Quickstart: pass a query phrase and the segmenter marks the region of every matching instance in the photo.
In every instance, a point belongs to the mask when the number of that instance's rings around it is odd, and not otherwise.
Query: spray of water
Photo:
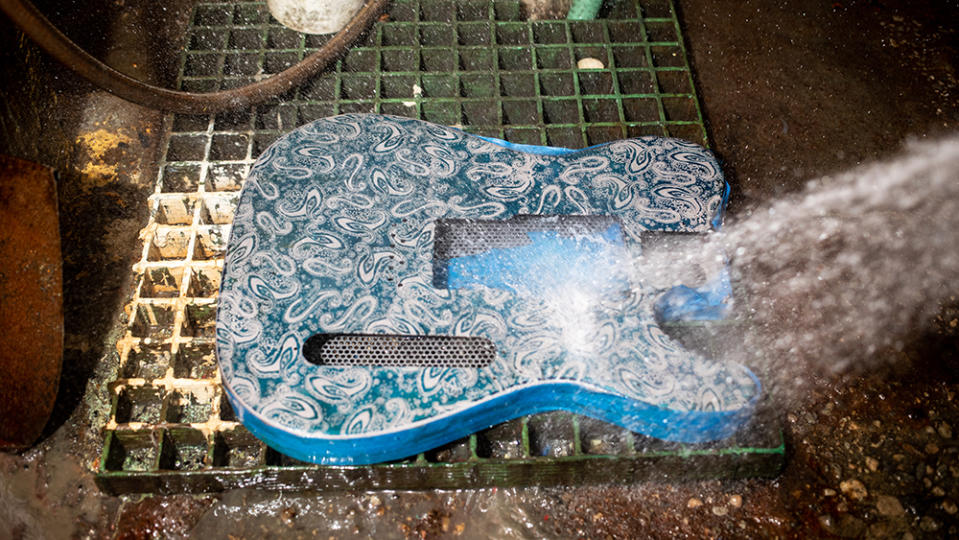
[[[734,357],[783,382],[805,380],[804,374],[830,374],[874,368],[885,350],[901,349],[908,338],[924,330],[943,304],[959,294],[959,137],[932,143],[913,144],[898,158],[811,182],[801,194],[755,209],[698,245],[652,255],[646,267],[669,267],[655,263],[657,255],[705,266],[715,262],[716,253],[726,253],[736,291],[735,317],[739,323],[734,345],[726,347]]]

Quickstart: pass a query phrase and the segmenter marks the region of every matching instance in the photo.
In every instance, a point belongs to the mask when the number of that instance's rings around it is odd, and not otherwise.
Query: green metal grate
[[[258,155],[273,138],[297,125],[338,113],[373,112],[414,117],[520,143],[580,147],[633,136],[652,135],[678,136],[705,145],[705,135],[675,13],[669,1],[617,2],[608,19],[593,21],[522,21],[519,2],[506,0],[489,1],[399,0],[392,7],[389,21],[379,24],[325,75],[286,95],[280,102],[244,113],[219,116],[211,128],[221,136],[208,157],[215,160],[244,158],[244,138],[253,138],[252,155]],[[205,91],[234,87],[283,70],[321,46],[329,37],[303,35],[275,24],[261,2],[201,3],[195,10],[180,83],[184,90]],[[205,118],[180,118],[173,130],[183,135],[208,130]],[[604,69],[575,69],[584,57],[601,61]]]
[[[518,143],[579,147],[640,135],[676,136],[706,145],[705,132],[674,8],[670,0],[613,1],[601,21],[525,21],[518,1],[396,0],[386,18],[322,75],[272,102],[243,111],[203,116],[172,115],[166,119],[167,135],[140,260],[133,268],[139,285],[127,310],[129,327],[117,344],[121,361],[117,379],[111,385],[113,400],[97,474],[101,487],[113,493],[203,491],[255,485],[300,489],[464,487],[490,485],[633,482],[649,478],[775,474],[783,459],[781,434],[764,422],[721,444],[684,446],[656,441],[598,422],[564,413],[538,415],[503,424],[403,462],[363,467],[328,467],[299,463],[268,448],[238,424],[222,393],[214,353],[214,316],[225,247],[239,190],[253,160],[281,134],[315,119],[346,112],[374,112],[419,118]],[[329,36],[309,36],[286,29],[273,20],[262,2],[200,2],[193,11],[178,82],[183,90],[208,91],[233,87],[279,72],[319,48]],[[602,69],[577,69],[583,57],[601,61]]]

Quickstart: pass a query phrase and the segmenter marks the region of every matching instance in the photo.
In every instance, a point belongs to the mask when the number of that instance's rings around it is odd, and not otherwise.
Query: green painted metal
[[[525,21],[518,0],[395,0],[388,15],[327,72],[274,101],[249,110],[208,116],[170,115],[141,261],[134,268],[138,287],[129,307],[129,327],[116,344],[122,360],[116,380],[111,384],[112,404],[96,478],[108,492],[201,492],[244,486],[290,489],[404,489],[635,482],[656,479],[776,475],[785,452],[780,431],[760,413],[752,426],[730,440],[704,445],[681,445],[654,440],[565,412],[537,415],[499,425],[447,446],[402,461],[365,467],[333,467],[299,463],[264,446],[239,424],[222,393],[213,352],[213,323],[224,245],[239,190],[252,162],[273,140],[297,126],[322,117],[349,112],[375,112],[419,118],[518,143],[578,147],[641,135],[674,136],[707,145],[706,133],[672,0],[624,0],[607,4],[607,18],[590,21]],[[277,72],[320,47],[328,36],[301,35],[272,21],[263,2],[205,0],[195,6],[181,59],[179,88],[204,92],[234,86]],[[674,329],[706,344],[725,325],[707,328],[678,325]],[[577,61],[589,57],[603,62],[603,69],[576,69]]]
[[[573,20],[592,20],[596,18],[602,5],[603,1],[601,0],[573,0],[566,19]]]
[[[608,19],[593,21],[523,21],[518,1],[399,0],[393,4],[389,21],[381,23],[326,74],[271,105],[257,107],[250,123],[234,126],[235,130],[259,136],[253,151],[261,150],[269,138],[315,118],[345,112],[379,112],[462,126],[469,131],[521,143],[579,147],[636,135],[672,135],[705,144],[705,135],[676,16],[670,1],[615,2]],[[207,90],[230,87],[276,72],[319,47],[327,36],[306,36],[272,24],[258,2],[199,4],[190,37],[191,48],[185,52],[181,88]],[[604,69],[575,70],[576,62],[587,57],[602,61]]]

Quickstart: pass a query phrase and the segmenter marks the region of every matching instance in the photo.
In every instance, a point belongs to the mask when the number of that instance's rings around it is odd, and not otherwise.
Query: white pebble
[[[598,59],[590,57],[580,59],[577,63],[577,69],[602,69],[606,67],[603,62]]]

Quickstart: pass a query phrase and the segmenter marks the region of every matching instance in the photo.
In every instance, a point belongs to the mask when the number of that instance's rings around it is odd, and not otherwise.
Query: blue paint
[[[364,465],[406,458],[431,450],[449,442],[445,434],[451,432],[475,433],[493,425],[528,415],[554,411],[564,411],[596,418],[648,436],[674,442],[699,443],[726,438],[734,434],[739,427],[750,419],[761,390],[759,379],[749,373],[757,389],[747,408],[731,411],[694,411],[682,412],[654,406],[599,391],[595,388],[571,382],[541,384],[519,388],[497,396],[470,409],[408,427],[402,430],[362,437],[314,437],[277,428],[275,424],[242,407],[236,408],[238,419],[259,439],[288,456],[303,461],[335,465]],[[235,407],[239,402],[227,388],[227,397]]]
[[[690,321],[712,321],[724,319],[730,313],[732,297],[732,289],[728,269],[723,268],[718,275],[701,287],[693,288],[683,285],[676,286],[664,293],[655,303],[656,314],[661,320],[669,322]]]

